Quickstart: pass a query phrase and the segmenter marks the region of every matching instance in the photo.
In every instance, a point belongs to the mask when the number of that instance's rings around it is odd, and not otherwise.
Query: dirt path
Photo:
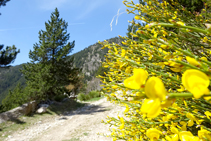
[[[5,140],[8,141],[112,141],[112,139],[110,138],[99,135],[96,134],[99,133],[109,134],[109,126],[102,123],[100,122],[105,119],[106,119],[107,116],[111,116],[116,117],[117,113],[121,113],[124,109],[124,107],[122,107],[112,104],[109,102],[107,102],[105,98],[95,102],[89,103],[85,106],[84,107],[72,112],[65,116],[52,116],[52,118],[42,120],[27,129],[20,131],[17,132],[12,135]]]

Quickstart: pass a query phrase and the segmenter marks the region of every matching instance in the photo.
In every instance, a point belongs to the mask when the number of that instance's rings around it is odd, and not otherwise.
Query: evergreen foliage
[[[19,82],[21,86],[22,87],[24,88],[26,86],[25,81],[25,79],[23,75],[19,70],[20,69],[22,69],[22,65],[18,65],[16,66],[8,68],[10,69],[4,68],[5,69],[1,68],[0,71],[0,103],[1,105],[1,101],[9,94],[9,90],[13,91],[18,84]]]
[[[83,72],[77,72],[79,75],[80,80],[79,80],[77,84],[74,82],[75,84],[73,85],[76,85],[80,87],[80,91],[82,91],[82,88],[85,94],[86,90],[86,82],[92,80],[93,78],[94,77],[99,75],[100,73],[101,75],[105,72],[107,72],[107,71],[103,69],[106,69],[101,67],[101,63],[100,62],[99,69],[98,71],[98,62],[93,65],[93,67],[97,67],[95,71],[90,71],[87,69],[87,65],[84,67],[86,63],[91,61],[91,58],[95,56],[99,56],[99,59],[97,60],[104,61],[104,56],[108,51],[108,49],[107,48],[103,49],[101,44],[96,43],[96,44],[91,45],[83,50],[79,52],[74,54],[67,57],[67,59],[70,59],[74,57],[74,66],[79,67],[81,67],[86,72],[90,72],[90,76],[83,74],[81,73]],[[24,76],[20,71],[20,68],[22,71],[24,63],[21,65],[13,66],[8,69],[0,69],[0,102],[9,94],[9,90],[13,91],[18,84],[19,82],[21,85],[21,87],[25,88],[26,86],[26,80]],[[117,37],[106,40],[110,43],[114,42],[115,43],[119,43],[124,40]],[[90,52],[90,58],[88,58],[89,51]],[[91,48],[94,48],[93,54]],[[73,74],[72,76],[78,76]],[[65,88],[68,88],[69,84],[68,86]],[[85,61],[88,60],[87,62]],[[68,89],[71,90],[73,89]]]
[[[29,57],[32,61],[23,66],[23,70],[21,70],[24,75],[26,79],[27,87],[31,87],[29,92],[32,99],[44,99],[51,98],[56,95],[63,94],[64,92],[69,93],[65,86],[75,82],[75,80],[69,78],[77,73],[79,69],[73,67],[73,62],[74,58],[66,59],[67,55],[72,51],[76,41],[71,42],[67,42],[69,39],[69,34],[67,34],[67,29],[68,23],[61,18],[59,18],[59,12],[57,8],[51,15],[51,20],[45,23],[46,31],[41,30],[39,33],[39,42],[33,45],[34,50],[29,52]]]
[[[2,50],[4,46],[5,45],[0,45],[0,68],[6,67],[10,67],[8,65],[14,62],[15,59],[17,55],[20,51],[21,50],[15,50],[17,49],[13,44],[12,48],[11,46],[7,46],[6,49],[7,50]],[[6,6],[6,3],[11,0],[0,0],[0,7],[2,6]],[[0,14],[1,16],[1,12]]]
[[[3,107],[3,111],[7,111],[14,108],[19,106],[27,102],[28,102],[29,99],[28,98],[27,88],[24,89],[21,85],[20,82],[15,88],[12,92],[10,89],[9,93],[5,99],[3,99],[2,103]]]
[[[0,6],[6,6],[6,3],[10,1],[11,0],[0,0]]]
[[[21,50],[15,50],[17,49],[14,45],[11,47],[7,46],[6,49],[6,50],[2,50],[2,49],[3,49],[4,45],[0,45],[0,51],[1,49],[0,55],[0,68],[9,67],[11,66],[7,66],[12,63],[13,63],[17,55],[20,51]]]

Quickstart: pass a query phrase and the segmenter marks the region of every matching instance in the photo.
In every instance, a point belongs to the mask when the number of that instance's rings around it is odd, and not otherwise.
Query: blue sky
[[[127,31],[128,24],[128,20],[132,20],[134,15],[125,13],[126,7],[122,2],[122,0],[17,0],[12,0],[5,5],[7,6],[0,7],[0,44],[4,44],[6,46],[10,46],[15,45],[20,51],[15,61],[12,65],[17,65],[31,61],[29,60],[28,54],[30,50],[33,50],[33,44],[38,43],[38,32],[41,30],[45,30],[45,22],[50,21],[50,16],[53,11],[57,7],[60,13],[60,17],[64,19],[68,24],[68,28],[67,30],[70,35],[70,42],[75,41],[75,46],[73,51],[71,54],[78,52],[91,45],[95,43],[99,40],[102,41],[120,35],[125,36]],[[117,26],[116,23],[116,16],[114,19],[112,26],[112,32],[111,29],[110,24],[113,18],[118,12],[123,14],[119,15]],[[138,0],[133,0],[134,3],[138,3]]]

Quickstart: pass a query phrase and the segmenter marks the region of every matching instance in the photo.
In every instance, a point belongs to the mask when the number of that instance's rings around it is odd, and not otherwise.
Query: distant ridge
[[[77,67],[82,68],[82,72],[84,73],[84,82],[89,81],[94,78],[96,73],[98,69],[101,65],[101,60],[102,62],[105,58],[104,56],[107,54],[108,50],[107,48],[103,49],[101,49],[102,47],[102,45],[98,43],[94,43],[96,44],[91,45],[84,49],[68,57],[67,59],[69,59],[72,57],[74,57],[74,65]],[[0,103],[1,105],[1,101],[8,95],[9,91],[10,90],[14,90],[14,89],[19,82],[21,85],[21,86],[25,87],[25,79],[23,75],[19,70],[22,69],[22,63],[21,65],[13,66],[8,69],[0,69]],[[114,37],[107,40],[110,43],[114,43],[112,42],[119,44],[124,40],[118,37]]]

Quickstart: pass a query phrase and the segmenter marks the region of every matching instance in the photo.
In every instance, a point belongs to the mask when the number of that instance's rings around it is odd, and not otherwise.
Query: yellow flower
[[[201,64],[196,60],[195,59],[188,56],[186,56],[186,59],[189,64],[196,66],[201,66]]]
[[[124,129],[124,123],[122,123],[119,128],[120,129]]]
[[[192,115],[194,114],[188,113],[187,112],[186,117],[190,119],[188,122],[188,126],[193,126],[194,124],[195,119],[196,120],[194,116]]]
[[[174,67],[169,69],[173,70],[171,71],[177,72],[181,72],[182,71],[182,67],[176,67],[178,68]]]
[[[178,134],[174,134],[172,137],[172,141],[178,141],[179,139]]]
[[[201,57],[200,60],[208,61],[207,60],[207,58],[205,57]]]
[[[182,92],[186,90],[185,89],[181,84],[180,89],[177,89],[178,92]]]
[[[202,129],[198,131],[198,137],[202,139],[207,138],[209,140],[211,140],[211,132],[208,131],[204,129]]]
[[[178,134],[179,132],[177,128],[173,126],[172,128],[171,126],[171,132],[175,134]]]
[[[122,49],[121,57],[124,57],[126,52],[125,49]]]
[[[211,116],[211,112],[207,111],[206,110],[205,115],[206,115],[209,120]]]
[[[163,133],[155,128],[151,128],[147,130],[146,133],[147,137],[150,138],[150,141],[154,141],[159,139],[160,135],[161,134]]]
[[[133,76],[130,77],[124,80],[124,84],[126,88],[127,87],[133,89],[139,89],[144,85],[146,80],[148,76],[148,72],[146,70],[142,69],[138,69],[134,68],[133,71]]]
[[[192,133],[188,131],[183,131],[179,133],[180,140],[183,141],[199,141],[199,138],[192,135]]]
[[[179,139],[178,134],[175,134],[170,137],[168,136],[165,137],[167,141],[179,141]],[[165,141],[165,140],[164,139],[164,141]]]
[[[129,108],[128,105],[125,105],[126,107],[124,112],[126,113],[129,112]]]
[[[155,99],[159,98],[161,100],[165,100],[166,98],[166,91],[163,83],[161,79],[157,77],[151,77],[151,79],[150,77],[146,83],[145,90],[146,96],[150,99]]]
[[[150,118],[154,118],[158,116],[161,110],[161,104],[159,99],[153,99],[155,100],[151,99],[145,99],[143,104],[141,108],[141,113],[148,115],[146,116]]]
[[[177,25],[180,25],[185,26],[185,23],[184,23],[180,21],[175,23],[177,23]]]
[[[190,69],[185,71],[182,77],[182,81],[183,85],[187,90],[193,94],[196,99],[201,97],[203,95],[208,93],[209,92],[208,88],[209,84],[209,80],[208,76],[204,73],[198,70],[192,69]]]
[[[186,124],[187,126],[187,123],[183,121],[181,121],[180,124],[182,125],[181,129],[182,131],[186,131],[187,129]]]
[[[136,15],[135,18],[136,20],[140,20],[141,19],[140,16]]]
[[[170,99],[172,100],[166,100],[161,103],[161,108],[169,107],[170,106],[174,103],[175,99]]]
[[[168,46],[164,44],[163,43],[160,47],[164,49],[166,49]]]
[[[124,124],[124,120],[121,116],[120,121],[120,122]]]

